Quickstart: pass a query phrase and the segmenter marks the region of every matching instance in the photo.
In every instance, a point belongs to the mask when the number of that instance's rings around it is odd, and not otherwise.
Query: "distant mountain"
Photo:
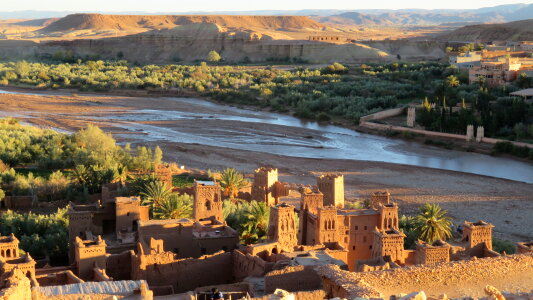
[[[445,23],[486,23],[507,22],[526,19],[533,17],[533,4],[524,4],[519,3],[474,9],[437,9],[433,10],[417,9],[402,9],[398,10],[376,9],[357,9],[349,10],[323,9],[277,10],[233,11],[221,11],[207,12],[203,11],[185,12],[161,12],[151,13],[140,11],[133,11],[113,12],[114,15],[227,15],[290,16],[313,16],[315,20],[326,23],[360,25],[439,25]],[[34,19],[59,18],[75,13],[66,11],[44,11],[26,10],[24,11],[4,12],[0,11],[0,19]],[[109,14],[109,12],[99,11],[84,11],[79,13],[98,13]]]
[[[437,37],[437,39],[444,41],[463,41],[467,42],[476,41],[487,42],[499,40],[525,41],[529,41],[533,40],[533,19],[524,20],[500,24],[492,24],[472,25],[463,27]]]
[[[330,23],[342,25],[372,25],[376,26],[391,25],[434,25],[476,23],[500,23],[526,19],[533,17],[533,4],[512,4],[469,10],[407,10],[385,11],[381,10],[353,11],[325,17],[315,17],[316,20],[323,23]]]

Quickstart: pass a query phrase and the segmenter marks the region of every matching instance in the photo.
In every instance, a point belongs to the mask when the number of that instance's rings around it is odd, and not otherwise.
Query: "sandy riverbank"
[[[403,213],[412,213],[420,203],[433,202],[442,204],[458,222],[466,220],[474,221],[481,219],[494,223],[497,236],[515,240],[533,240],[533,185],[507,180],[464,173],[387,163],[334,159],[317,159],[293,157],[206,145],[171,142],[153,142],[140,140],[136,136],[146,133],[127,130],[116,121],[106,118],[137,110],[178,110],[193,113],[199,109],[192,103],[185,105],[162,98],[129,97],[87,94],[54,96],[45,94],[41,95],[22,95],[0,94],[0,116],[14,116],[26,122],[41,126],[72,131],[93,123],[117,135],[120,141],[128,141],[134,144],[162,145],[166,160],[175,160],[187,167],[205,169],[219,169],[227,167],[234,167],[249,173],[256,167],[266,165],[280,168],[282,180],[313,184],[315,175],[325,172],[341,172],[345,174],[346,196],[353,199],[363,198],[373,191],[388,190],[400,204]],[[139,123],[166,128],[182,129],[191,133],[215,129],[212,134],[222,134],[240,130],[238,122],[227,120],[219,126],[212,121],[203,119],[197,121],[139,120]],[[313,142],[320,139],[313,131],[295,127],[269,126],[272,136],[297,136],[297,141],[314,148]],[[220,108],[202,107],[202,114],[220,113]],[[258,124],[246,129],[245,133],[250,134],[266,125]]]

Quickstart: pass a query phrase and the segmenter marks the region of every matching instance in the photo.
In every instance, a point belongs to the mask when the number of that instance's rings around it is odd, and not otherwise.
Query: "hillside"
[[[501,24],[487,24],[466,26],[455,30],[449,33],[438,36],[438,40],[449,41],[470,41],[479,40],[485,42],[497,40],[511,40],[515,41],[528,40],[533,40],[533,19],[525,20]]]
[[[238,16],[216,15],[114,15],[92,14],[72,14],[60,19],[38,31],[41,33],[70,32],[84,30],[88,30],[96,32],[109,30],[139,32],[157,29],[166,29],[181,25],[197,23],[214,23],[221,26],[235,28],[262,28],[272,30],[320,30],[323,25],[307,17],[299,16]]]
[[[533,4],[529,5],[521,4],[519,5],[507,5],[475,10],[422,10],[374,11],[356,11],[346,12],[328,16],[317,16],[313,19],[323,23],[342,25],[392,26],[405,25],[442,25],[452,23],[500,23],[526,19],[533,16]]]

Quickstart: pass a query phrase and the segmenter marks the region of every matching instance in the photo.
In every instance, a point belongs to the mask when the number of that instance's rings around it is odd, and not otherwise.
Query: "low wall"
[[[256,277],[260,277],[272,269],[273,263],[266,262],[257,256],[253,256],[249,254],[245,254],[237,250],[233,250],[233,273],[236,280],[239,281],[249,276]]]
[[[313,266],[305,266],[301,265],[299,266],[290,266],[286,267],[281,270],[275,270],[270,272],[265,275],[265,293],[272,293],[277,289],[282,289],[290,292],[311,290],[322,289],[322,284],[321,279],[318,275]]]
[[[451,139],[466,141],[466,135],[453,134],[440,132],[430,131],[419,129],[397,126],[382,124],[375,123],[366,121],[361,121],[360,126],[366,128],[385,131],[387,130],[405,132],[410,132],[430,137],[446,138]],[[533,149],[533,145],[524,143],[505,140],[500,139],[488,138],[484,137],[480,142],[491,144],[495,144],[499,142],[509,142],[516,146],[522,147],[523,146]]]
[[[533,253],[488,258],[442,263],[430,266],[421,265],[364,273],[352,273],[341,270],[336,266],[331,265],[318,268],[318,273],[321,277],[328,297],[355,298],[362,297],[369,298],[385,298],[402,293],[407,294],[424,290],[429,296],[437,296],[445,293],[449,298],[481,297],[485,295],[484,289],[485,285],[491,285],[502,291],[509,290],[523,290],[528,291],[533,289],[533,281],[530,276],[533,272]]]
[[[390,109],[371,114],[360,118],[360,123],[365,122],[373,120],[377,120],[396,116],[400,115],[404,113],[405,109],[404,107],[400,107],[402,108],[398,108]]]
[[[34,200],[35,199],[31,196],[6,196],[3,200],[6,208],[9,209],[15,210],[16,209],[28,209],[32,208]]]
[[[109,255],[106,260],[106,274],[114,280],[130,280],[131,278],[132,259],[133,251],[127,251],[122,253]]]

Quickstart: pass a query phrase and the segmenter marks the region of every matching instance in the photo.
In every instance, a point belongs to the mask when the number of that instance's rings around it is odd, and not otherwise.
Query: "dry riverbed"
[[[207,119],[189,120],[148,120],[140,118],[137,122],[116,120],[116,116],[132,111],[157,109],[167,111],[178,110],[193,114],[199,110],[192,102],[186,105],[163,98],[153,98],[93,95],[48,95],[44,93],[35,95],[0,94],[0,116],[12,116],[35,125],[70,131],[85,127],[89,123],[95,124],[114,134],[120,142],[130,142],[134,145],[141,144],[154,146],[159,144],[164,150],[166,160],[175,161],[189,168],[206,169],[219,169],[227,167],[235,167],[250,174],[257,166],[270,166],[279,168],[283,181],[289,181],[313,184],[315,175],[327,172],[342,172],[345,176],[346,194],[349,199],[363,199],[374,191],[388,190],[400,204],[402,213],[414,213],[420,204],[428,202],[438,203],[448,210],[456,222],[484,220],[494,224],[496,237],[514,240],[533,240],[533,185],[519,182],[472,174],[389,163],[338,159],[302,158],[238,149],[230,149],[216,145],[208,145],[171,141],[154,141],[138,138],[148,133],[130,129],[135,125],[148,125],[163,128],[181,129],[189,134],[197,132],[204,136],[210,131],[215,135],[231,135],[241,131],[243,140],[254,135],[254,131],[264,130],[267,125],[273,140],[289,136],[305,147],[315,147],[321,138],[314,131],[303,128],[287,127],[257,123],[245,129],[240,127],[241,123],[230,119],[219,122]],[[202,114],[220,113],[220,107],[202,107]],[[241,117],[248,117],[245,112]]]

